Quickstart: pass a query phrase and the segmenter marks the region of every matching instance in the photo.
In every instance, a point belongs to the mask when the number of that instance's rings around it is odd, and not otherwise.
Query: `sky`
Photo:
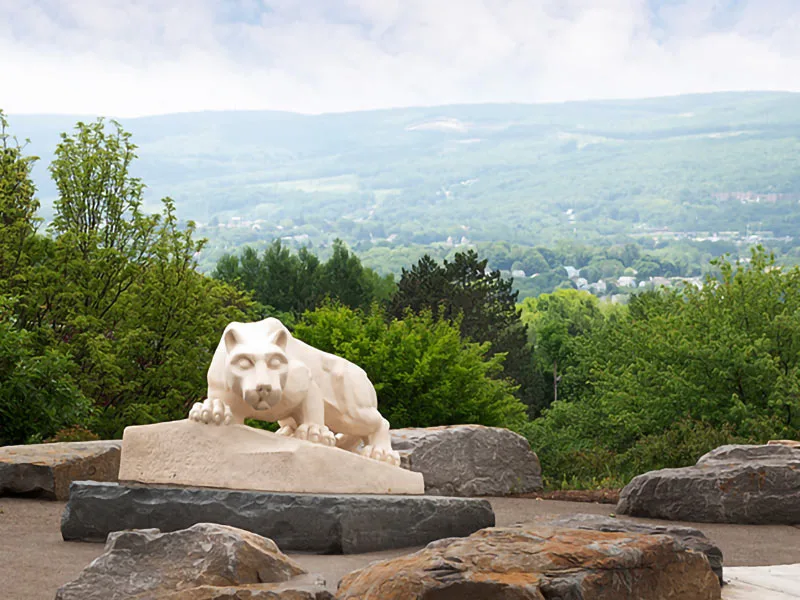
[[[283,110],[307,113],[336,112],[407,106],[494,102],[557,102],[588,99],[633,98],[732,90],[800,90],[800,0],[9,0],[0,0],[0,108],[11,114],[50,113],[126,117],[207,110]]]

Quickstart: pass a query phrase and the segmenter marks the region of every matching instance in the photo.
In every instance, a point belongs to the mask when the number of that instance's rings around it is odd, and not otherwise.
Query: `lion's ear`
[[[229,354],[234,347],[240,343],[240,339],[235,329],[229,326],[224,335],[224,341],[226,349]]]
[[[285,351],[288,340],[288,331],[283,328],[279,328],[272,336],[270,342],[276,345]]]

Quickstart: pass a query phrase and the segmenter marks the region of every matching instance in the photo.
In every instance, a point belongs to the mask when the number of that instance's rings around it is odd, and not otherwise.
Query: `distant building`
[[[618,278],[617,283],[618,287],[630,287],[628,288],[636,287],[637,282],[635,277],[631,276],[623,276]]]
[[[598,294],[605,293],[607,290],[607,286],[606,281],[600,280],[594,283],[593,283],[588,286],[590,290]]]
[[[580,272],[580,270],[575,268],[572,266],[565,266],[564,268],[566,272],[569,279],[573,279],[579,276]]]
[[[525,270],[517,269],[511,271],[511,276],[515,278],[525,278],[526,276]]]

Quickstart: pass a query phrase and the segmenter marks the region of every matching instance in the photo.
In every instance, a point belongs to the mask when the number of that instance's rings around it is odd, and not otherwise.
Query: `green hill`
[[[527,246],[570,240],[588,244],[675,238],[701,239],[722,231],[724,239],[746,242],[749,234],[765,240],[793,236],[800,226],[800,93],[725,93],[626,101],[581,102],[540,105],[472,105],[417,108],[313,116],[273,112],[206,112],[120,120],[139,146],[138,172],[148,185],[151,201],[168,194],[176,200],[180,217],[203,223],[202,234],[212,240],[203,261],[206,266],[220,253],[244,243],[263,244],[277,236],[320,247],[339,235],[352,244],[370,263],[384,270],[395,269],[427,248],[448,248],[462,241],[475,243],[504,242]],[[10,115],[16,136],[31,138],[30,150],[43,158],[35,175],[45,207],[54,194],[45,169],[60,132],[69,129],[79,117]]]

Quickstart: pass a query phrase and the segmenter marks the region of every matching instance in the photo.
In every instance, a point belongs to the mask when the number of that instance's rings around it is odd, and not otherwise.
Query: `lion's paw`
[[[294,436],[295,432],[295,428],[293,427],[288,426],[284,426],[279,428],[276,432],[276,434],[288,437],[290,437]]]
[[[362,456],[390,464],[396,466],[400,466],[400,458],[399,453],[390,449],[381,448],[377,446],[367,445],[359,452]]]
[[[221,425],[222,424],[230,424],[232,420],[232,415],[230,407],[219,399],[214,398],[195,403],[189,413],[188,419],[201,423]]]
[[[334,434],[326,425],[308,424],[300,424],[294,432],[294,437],[314,443],[318,443],[326,446],[333,447],[336,445],[336,439]]]

